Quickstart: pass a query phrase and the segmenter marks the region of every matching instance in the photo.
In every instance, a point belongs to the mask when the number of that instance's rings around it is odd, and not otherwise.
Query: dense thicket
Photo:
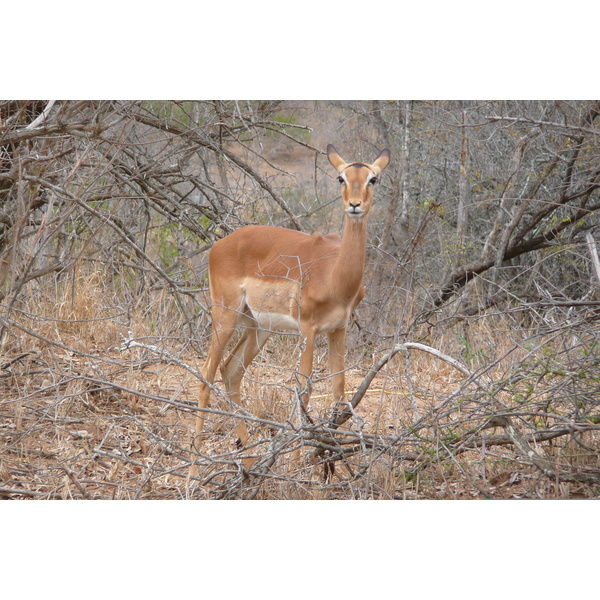
[[[377,192],[377,206],[369,223],[367,294],[351,330],[352,361],[367,370],[394,347],[406,358],[401,369],[411,415],[402,417],[393,434],[336,441],[335,434],[281,429],[281,443],[259,448],[267,458],[252,482],[216,472],[215,462],[198,482],[199,494],[256,495],[282,452],[299,440],[320,450],[337,447],[349,466],[354,494],[377,494],[363,476],[375,465],[395,475],[388,495],[396,497],[401,476],[404,489],[435,463],[453,465],[477,493],[493,495],[487,481],[465,475],[458,458],[484,446],[510,447],[516,472],[525,464],[549,482],[585,485],[584,495],[596,494],[600,480],[597,431],[600,417],[598,327],[600,279],[594,265],[600,210],[600,101],[471,101],[184,101],[0,101],[0,360],[4,387],[0,459],[13,465],[11,451],[45,423],[34,400],[51,397],[56,406],[93,393],[139,393],[118,380],[119,369],[139,369],[156,359],[157,346],[189,366],[191,357],[202,356],[210,321],[207,303],[206,256],[214,241],[246,223],[268,223],[310,232],[340,231],[341,223],[337,187],[323,151],[329,141],[348,159],[372,160],[385,145],[394,156]],[[451,392],[435,392],[415,371],[410,358],[418,348],[395,344],[425,343],[464,363],[468,379]],[[24,485],[25,476],[6,466],[0,473],[7,494],[56,494],[62,483],[47,488]],[[122,336],[145,345],[137,362],[116,354]],[[68,369],[55,355],[60,349],[86,362]],[[71,464],[67,473],[77,495],[89,493]],[[184,431],[168,455],[180,457],[185,470]],[[157,448],[165,452],[165,432],[155,433]],[[157,388],[153,401],[175,400]],[[425,389],[429,408],[419,402],[419,387]],[[164,476],[161,470],[148,474],[145,482]],[[502,432],[483,440],[491,426]],[[97,442],[89,461],[102,455]],[[223,464],[237,461],[233,451]],[[191,401],[179,409],[192,411]]]

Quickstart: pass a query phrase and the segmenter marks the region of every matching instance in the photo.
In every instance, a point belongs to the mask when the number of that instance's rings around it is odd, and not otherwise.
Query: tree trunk
[[[463,244],[468,222],[468,206],[470,193],[468,173],[468,158],[469,154],[468,147],[468,140],[465,126],[466,112],[464,109],[462,113],[461,144],[461,157],[459,175],[459,185],[458,183],[459,192],[457,216],[457,233],[459,248],[457,255],[459,261],[464,254]]]

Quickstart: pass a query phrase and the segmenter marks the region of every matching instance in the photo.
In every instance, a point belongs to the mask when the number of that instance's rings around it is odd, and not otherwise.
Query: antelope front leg
[[[334,405],[344,400],[345,392],[345,363],[346,341],[346,329],[339,329],[330,333],[328,337],[329,345],[329,351],[330,373],[332,378],[333,398]]]
[[[345,394],[345,363],[346,341],[346,329],[342,328],[334,331],[328,334],[329,352],[330,373],[332,380],[332,384],[334,415],[345,408],[340,403],[344,402]],[[335,472],[335,461],[326,461],[324,464],[324,477],[325,481],[329,481]]]

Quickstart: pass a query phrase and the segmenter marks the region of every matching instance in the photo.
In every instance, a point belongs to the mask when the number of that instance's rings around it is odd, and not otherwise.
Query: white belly
[[[269,312],[259,312],[251,309],[252,314],[258,323],[260,328],[271,331],[283,330],[290,331],[299,331],[300,329],[298,321],[289,315]]]

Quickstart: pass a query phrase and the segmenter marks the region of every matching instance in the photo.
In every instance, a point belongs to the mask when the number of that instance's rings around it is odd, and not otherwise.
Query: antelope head
[[[377,182],[379,176],[389,163],[391,154],[387,148],[383,150],[372,164],[368,164],[359,162],[347,163],[340,157],[333,145],[329,144],[327,148],[327,155],[331,164],[339,172],[338,180],[341,185],[342,202],[345,213],[352,219],[361,220],[366,217],[371,207],[373,196],[373,187]]]

